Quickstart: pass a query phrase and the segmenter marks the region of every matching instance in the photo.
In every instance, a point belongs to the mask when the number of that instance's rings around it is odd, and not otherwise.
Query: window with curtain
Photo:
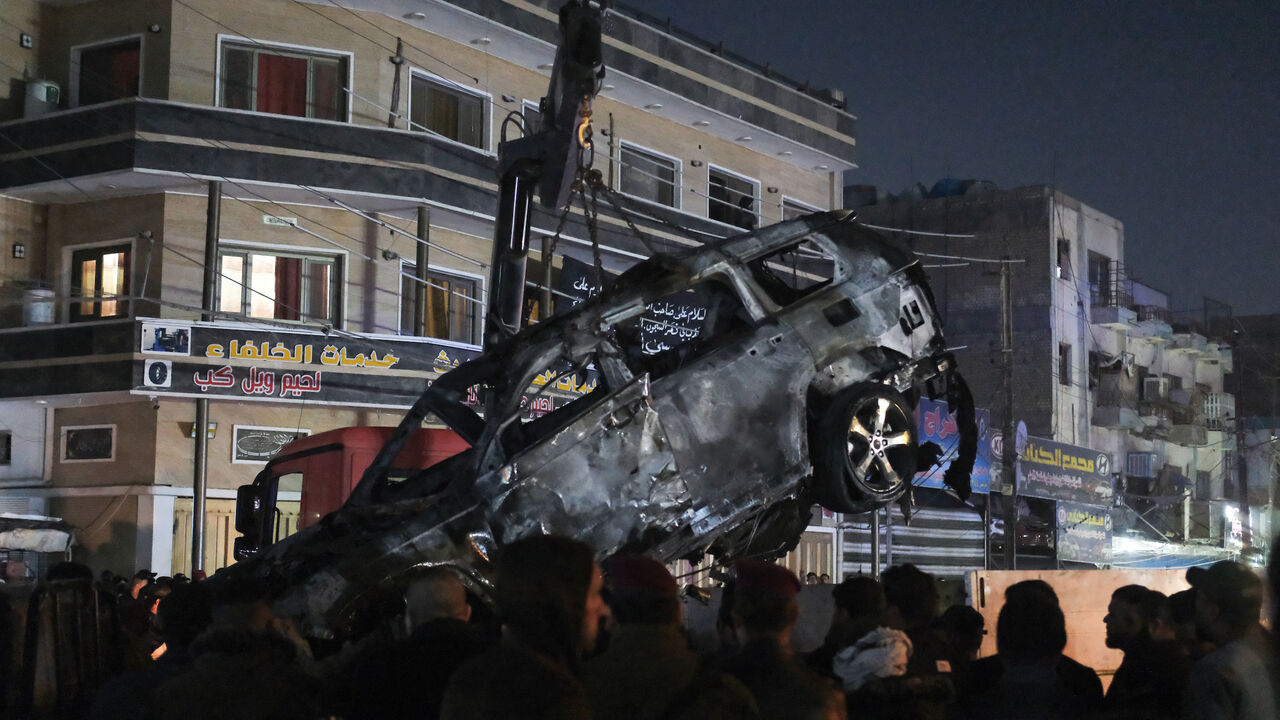
[[[109,247],[91,248],[73,251],[71,258],[71,298],[69,320],[76,322],[129,316],[129,306],[127,298],[130,291],[131,257],[130,245],[128,243]]]
[[[467,277],[431,270],[427,275],[425,314],[426,337],[444,339],[467,344],[478,344],[480,311],[479,282],[474,278]],[[401,335],[415,335],[416,292],[422,284],[416,278],[416,264],[407,263],[402,266],[403,274],[401,280]]]
[[[223,312],[242,314],[253,318],[337,323],[339,306],[338,277],[338,259],[331,256],[272,252],[226,248],[219,251],[218,309]]]
[[[487,149],[488,143],[487,118],[487,101],[484,97],[421,75],[414,74],[411,81],[410,96],[410,111],[411,129],[429,131],[476,148]]]
[[[347,108],[345,86],[347,75],[347,61],[344,57],[232,43],[223,44],[219,91],[220,105],[223,107],[318,119],[345,120]]]
[[[667,206],[675,207],[677,198],[677,164],[675,160],[640,150],[624,144],[620,150],[619,190],[627,194]]]
[[[84,106],[118,99],[138,96],[140,92],[141,42],[135,38],[130,40],[79,50],[78,67],[73,67],[78,83],[77,105]]]

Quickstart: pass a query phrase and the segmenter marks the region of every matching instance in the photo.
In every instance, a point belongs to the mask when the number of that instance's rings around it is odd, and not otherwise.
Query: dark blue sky
[[[895,193],[918,181],[928,187],[942,177],[987,179],[1004,188],[1030,184],[1050,184],[1124,223],[1129,274],[1172,295],[1176,311],[1200,306],[1203,295],[1231,304],[1238,315],[1280,311],[1280,2],[1241,2],[1006,0],[983,2],[777,0],[649,0],[636,6],[798,79],[843,90],[858,121],[859,169],[846,177],[847,183],[874,184]]]

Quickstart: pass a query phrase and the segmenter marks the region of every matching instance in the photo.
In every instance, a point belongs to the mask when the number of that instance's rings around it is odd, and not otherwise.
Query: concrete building
[[[978,407],[990,408],[992,429],[1004,428],[1000,276],[1001,260],[1008,261],[1012,302],[1014,421],[1025,424],[1027,435],[1097,452],[1098,473],[1114,490],[1114,501],[1099,503],[1099,518],[1114,526],[1115,548],[1127,552],[1129,536],[1137,538],[1140,559],[1147,543],[1224,544],[1221,506],[1230,504],[1233,396],[1224,392],[1223,378],[1232,368],[1232,349],[1222,341],[1224,312],[1207,309],[1198,322],[1173,316],[1166,294],[1130,279],[1124,268],[1124,227],[1120,221],[1046,185],[999,190],[981,181],[941,181],[930,190],[892,199],[863,188],[850,188],[845,200],[865,222],[900,233],[924,258],[947,330]],[[952,543],[952,565],[980,560],[981,519],[972,510],[956,509],[947,516],[953,522],[968,517],[969,529]],[[1019,514],[1028,517],[1030,535],[1043,525],[1052,534],[1060,501],[1031,498]],[[1129,554],[1098,554],[1095,565],[1131,562]],[[1061,561],[1045,549],[1049,562]]]
[[[19,40],[0,47],[0,220],[6,244],[0,262],[0,510],[58,514],[81,529],[79,556],[98,569],[185,572],[189,567],[196,397],[210,402],[206,569],[228,562],[234,487],[249,481],[273,449],[297,435],[351,425],[392,425],[429,378],[478,352],[496,205],[495,147],[538,116],[558,38],[556,0],[353,0],[346,2],[179,0],[18,1],[0,4],[0,20]],[[649,253],[630,222],[657,248],[699,244],[751,225],[841,204],[843,173],[854,166],[854,120],[834,91],[815,91],[634,12],[613,12],[605,28],[606,78],[593,107],[597,167],[626,201],[626,213],[601,200],[594,234],[581,213],[535,211],[532,267],[551,261],[556,279],[566,258],[592,264],[617,272]],[[206,229],[218,217],[216,321],[200,322]],[[536,251],[564,223],[553,259]]]

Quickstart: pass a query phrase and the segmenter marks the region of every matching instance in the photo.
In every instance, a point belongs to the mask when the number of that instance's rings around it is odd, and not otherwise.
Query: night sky
[[[1278,2],[1088,2],[1005,0],[990,2],[687,0],[652,0],[636,6],[794,78],[845,91],[850,111],[857,117],[858,169],[846,175],[847,184],[873,184],[896,194],[917,181],[928,187],[942,177],[985,179],[1005,188],[1048,183],[1124,223],[1128,274],[1172,295],[1175,310],[1199,308],[1203,295],[1232,305],[1237,315],[1280,312],[1280,12]]]

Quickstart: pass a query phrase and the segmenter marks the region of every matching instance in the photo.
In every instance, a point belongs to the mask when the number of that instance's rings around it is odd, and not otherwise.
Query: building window
[[[537,133],[542,129],[542,115],[539,103],[526,100],[522,105],[523,130],[526,135]]]
[[[254,318],[337,323],[339,314],[339,260],[332,256],[286,253],[228,248],[219,252],[218,308],[221,312],[240,314]]]
[[[114,459],[116,425],[95,425],[91,426],[68,426],[61,429],[61,454],[60,458],[62,462],[86,462],[109,461]]]
[[[131,248],[128,243],[120,245],[74,250],[71,256],[71,285],[70,322],[76,322],[128,316],[129,304],[126,298],[130,292]]]
[[[788,221],[819,211],[818,209],[813,207],[802,204],[788,198],[784,198],[782,205],[782,221]]]
[[[1064,238],[1057,239],[1057,262],[1056,267],[1057,277],[1063,279],[1071,280],[1071,246],[1070,241]]]
[[[1087,257],[1087,266],[1088,280],[1091,292],[1091,300],[1094,305],[1111,306],[1117,304],[1116,289],[1112,284],[1113,262],[1106,256],[1089,250]]]
[[[414,74],[411,81],[410,104],[411,129],[428,131],[458,142],[481,149],[487,149],[488,143],[487,120],[487,98],[421,75]]]
[[[220,107],[328,120],[345,120],[347,112],[346,85],[349,64],[344,56],[319,54],[283,48],[265,48],[255,45],[227,43],[222,46],[220,85]]]
[[[708,215],[710,219],[747,230],[751,230],[757,228],[756,200],[757,184],[751,181],[716,168],[710,168],[708,175]]]
[[[641,150],[624,144],[620,151],[619,188],[623,193],[666,206],[677,207],[678,165],[676,160]]]
[[[1072,384],[1071,361],[1071,345],[1064,343],[1060,343],[1058,350],[1058,380],[1061,385],[1069,386]]]
[[[77,105],[84,106],[124,98],[135,97],[140,95],[141,41],[137,38],[91,47],[73,50],[72,68],[77,84]]]
[[[427,274],[425,306],[425,336],[473,345],[477,344],[480,333],[479,322],[481,310],[478,279],[431,270]],[[407,262],[403,267],[401,282],[401,335],[415,335],[416,292],[422,284],[416,277],[416,265]]]
[[[12,462],[12,432],[7,430],[0,431],[0,466],[9,466]]]

